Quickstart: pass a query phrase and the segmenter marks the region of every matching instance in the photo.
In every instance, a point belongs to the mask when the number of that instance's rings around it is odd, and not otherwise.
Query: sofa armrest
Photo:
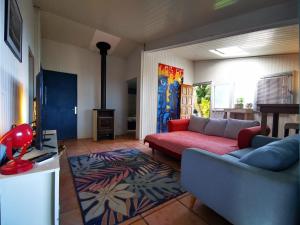
[[[168,130],[169,132],[180,131],[184,131],[188,130],[188,128],[190,120],[188,119],[177,119],[175,120],[169,120],[168,123]]]
[[[254,136],[259,135],[260,135],[262,130],[261,131],[261,126],[254,126],[256,127],[245,128],[239,131],[237,141],[238,142],[238,146],[240,149],[249,147],[251,146],[251,142]],[[267,128],[267,134],[269,134],[270,130],[271,129]]]
[[[299,202],[298,177],[288,175],[283,172],[274,172],[258,168],[242,163],[237,159],[228,155],[222,156],[211,153],[203,150],[193,149],[188,149],[183,152],[181,167],[181,183],[186,190],[191,193],[201,201],[234,224],[273,224],[279,225],[284,224],[288,220],[290,224],[297,224],[298,218]],[[278,207],[283,208],[287,207],[287,210],[278,210]]]

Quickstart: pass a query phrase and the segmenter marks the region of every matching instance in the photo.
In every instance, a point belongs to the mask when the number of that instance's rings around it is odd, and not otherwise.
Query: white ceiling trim
[[[168,49],[183,46],[214,40],[235,35],[243,34],[255,31],[267,29],[282,26],[296,24],[298,23],[298,16],[297,11],[298,5],[296,0],[293,0],[288,2],[281,4],[261,9],[245,14],[203,26],[184,32],[183,32],[160,39],[146,43],[145,50],[150,52]]]
[[[267,55],[284,54],[299,53],[299,25],[291,25],[291,26],[287,26],[248,33],[215,40],[171,49],[163,50],[173,55],[195,61],[200,60],[222,59],[226,58],[230,58],[249,57]],[[210,51],[229,47],[236,47],[240,48],[243,52],[243,54],[229,55],[215,54]]]

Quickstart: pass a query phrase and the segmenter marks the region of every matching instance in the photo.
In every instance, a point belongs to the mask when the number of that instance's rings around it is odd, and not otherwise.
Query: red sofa
[[[188,119],[180,119],[176,120],[170,120],[168,123],[168,133],[163,133],[147,135],[144,140],[144,143],[149,143],[149,147],[155,150],[161,151],[179,159],[181,158],[181,155],[184,149],[189,148],[197,148],[211,152],[221,155],[243,148],[249,147],[253,137],[261,133],[261,127],[257,126],[240,130],[240,131],[236,140],[228,138],[203,134],[197,132],[189,131],[188,128],[190,120]]]

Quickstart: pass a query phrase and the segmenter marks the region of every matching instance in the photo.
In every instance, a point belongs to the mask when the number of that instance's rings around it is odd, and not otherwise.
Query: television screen
[[[42,68],[40,72],[36,77],[36,130],[35,147],[40,150],[42,150],[43,144],[43,113],[44,89],[43,91],[44,83],[43,71]]]

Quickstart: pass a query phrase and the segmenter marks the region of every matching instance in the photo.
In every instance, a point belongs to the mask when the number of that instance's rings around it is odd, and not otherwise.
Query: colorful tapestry
[[[183,82],[183,69],[181,69],[163,64],[159,64],[158,73],[158,99],[157,122],[157,133],[168,132],[167,124],[168,120],[173,119],[180,119],[180,86]]]
[[[75,187],[80,205],[84,223],[86,225],[107,225],[118,224],[130,218],[138,215],[166,201],[176,197],[184,193],[179,181],[179,172],[162,163],[155,161],[149,156],[135,149],[124,149],[122,150],[70,157],[69,161],[71,168]]]

